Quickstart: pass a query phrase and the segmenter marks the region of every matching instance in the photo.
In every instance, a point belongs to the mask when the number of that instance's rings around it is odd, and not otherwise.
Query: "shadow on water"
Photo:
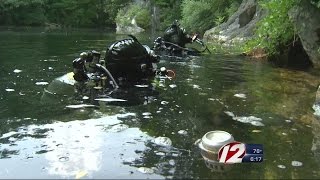
[[[74,178],[78,177],[93,178],[198,178],[222,179],[229,178],[314,178],[320,177],[319,166],[319,157],[317,153],[318,141],[318,121],[313,114],[312,106],[319,81],[319,73],[274,68],[264,62],[250,60],[240,56],[227,56],[215,54],[189,58],[185,60],[177,59],[161,59],[159,67],[163,66],[176,72],[176,77],[163,83],[157,82],[155,90],[137,88],[120,91],[114,94],[119,99],[131,98],[129,104],[119,104],[100,103],[98,107],[71,109],[65,107],[70,104],[70,95],[57,98],[46,104],[41,103],[42,92],[53,79],[71,71],[71,62],[81,51],[94,49],[100,51],[105,50],[107,45],[124,36],[117,36],[112,33],[90,32],[64,33],[15,32],[8,31],[0,33],[0,42],[6,46],[0,46],[0,69],[0,101],[0,176],[6,178]],[[234,164],[228,172],[215,172],[207,168],[194,142],[207,132],[213,130],[223,130],[232,134],[236,140],[246,143],[258,143],[264,146],[264,163]],[[143,43],[153,42],[145,35],[140,35]],[[159,137],[166,137],[170,139],[159,143]]]

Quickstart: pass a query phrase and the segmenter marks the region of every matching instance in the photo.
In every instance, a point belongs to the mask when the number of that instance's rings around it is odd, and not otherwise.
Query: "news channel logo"
[[[239,142],[235,141],[230,143],[226,144],[219,149],[218,154],[218,159],[219,163],[231,164],[236,163],[249,163],[247,162],[254,163],[258,163],[263,161],[263,145],[261,144],[246,144]]]

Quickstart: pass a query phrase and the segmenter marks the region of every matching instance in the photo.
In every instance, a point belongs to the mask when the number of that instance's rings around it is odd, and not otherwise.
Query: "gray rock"
[[[320,54],[319,50],[320,46],[320,13],[319,9],[318,9],[308,1],[301,1],[299,5],[292,8],[289,12],[289,17],[292,22],[295,29],[300,39],[304,49],[308,55],[313,64],[319,67],[320,67]]]
[[[144,29],[138,26],[136,22],[134,16],[131,21],[131,24],[127,25],[125,25],[117,23],[116,26],[117,26],[116,29],[116,33],[119,34],[137,34],[145,31]]]
[[[213,41],[221,43],[232,44],[238,42],[242,42],[244,41],[253,35],[253,31],[256,25],[256,23],[266,15],[266,11],[260,8],[258,4],[257,0],[244,0],[241,4],[237,11],[228,19],[228,21],[205,32],[204,37],[205,41]]]

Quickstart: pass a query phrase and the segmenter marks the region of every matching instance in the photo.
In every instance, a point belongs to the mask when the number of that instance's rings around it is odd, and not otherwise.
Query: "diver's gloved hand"
[[[202,40],[199,39],[199,35],[197,34],[195,34],[192,38],[192,42],[196,42],[202,45],[203,46],[205,46]]]

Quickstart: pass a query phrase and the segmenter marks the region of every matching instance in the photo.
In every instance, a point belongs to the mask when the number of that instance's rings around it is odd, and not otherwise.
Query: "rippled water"
[[[176,79],[167,80],[153,92],[138,90],[126,95],[128,99],[141,100],[130,105],[119,103],[102,104],[98,107],[78,108],[66,108],[71,97],[61,97],[40,101],[43,91],[53,79],[71,71],[71,62],[80,52],[93,49],[102,51],[114,41],[126,37],[108,33],[92,31],[56,32],[46,33],[39,30],[3,30],[0,34],[0,80],[0,178],[179,178],[320,178],[319,164],[320,122],[314,117],[312,108],[319,79],[318,70],[302,71],[276,68],[267,63],[236,56],[214,54],[180,60],[170,59],[162,59],[158,66],[164,66],[176,72]],[[264,144],[264,162],[255,164],[235,164],[227,171],[221,172],[213,171],[206,166],[198,148],[194,145],[195,141],[211,130],[223,130],[232,134],[236,140],[246,143]],[[154,40],[146,35],[140,35],[141,42],[149,44]]]

